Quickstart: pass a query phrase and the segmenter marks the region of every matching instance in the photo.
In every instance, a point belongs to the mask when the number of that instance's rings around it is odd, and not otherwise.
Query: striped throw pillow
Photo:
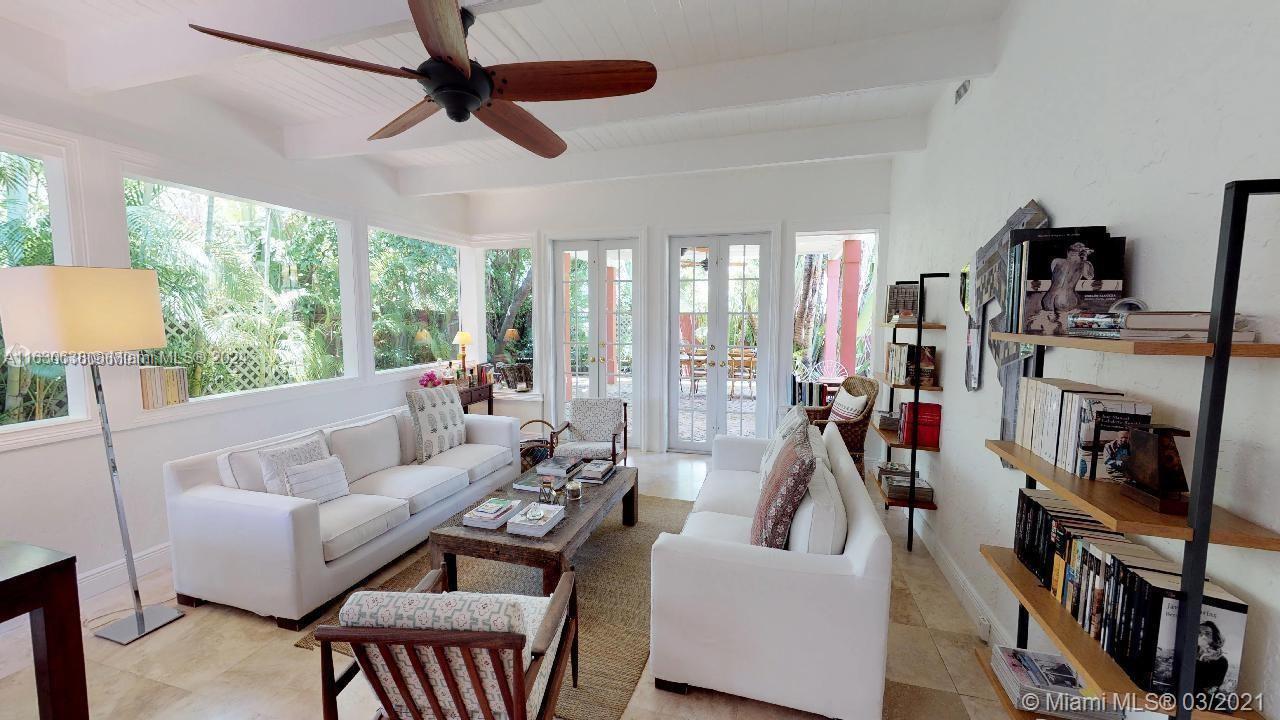
[[[294,497],[314,500],[321,503],[349,495],[350,491],[345,471],[340,459],[335,455],[324,459],[290,467],[285,470],[285,484],[286,494]]]
[[[833,401],[829,416],[829,420],[853,420],[859,418],[867,403],[867,398],[863,396],[855,396],[842,387],[838,392]]]

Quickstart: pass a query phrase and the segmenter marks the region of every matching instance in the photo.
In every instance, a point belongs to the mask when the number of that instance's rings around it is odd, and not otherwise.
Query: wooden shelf
[[[892,507],[910,507],[910,503],[906,500],[902,499],[891,499],[885,493],[879,477],[879,473],[875,473],[872,484],[879,495],[883,504]],[[924,501],[917,499],[914,506],[918,510],[937,510],[936,504],[931,501]]]
[[[913,321],[901,321],[899,322],[888,322],[882,323],[882,326],[887,328],[914,329],[917,327],[917,323]],[[921,327],[926,330],[946,330],[946,323],[925,322]]]
[[[1013,720],[1037,720],[1036,714],[1018,709],[1006,692],[996,676],[990,664],[991,647],[975,648],[975,653],[980,667],[992,686],[997,699],[1009,717]]]
[[[908,443],[903,443],[899,441],[896,431],[887,431],[879,428],[872,424],[871,427],[890,448],[897,448],[910,449],[911,445]],[[916,450],[923,452],[939,452],[940,448],[935,446],[925,446],[921,445]]]
[[[901,384],[889,383],[885,372],[874,372],[874,377],[881,382],[895,389],[906,390],[915,390],[914,386],[909,384]],[[940,386],[932,385],[930,386],[921,386],[919,389],[923,392],[940,392],[944,389]]]
[[[1089,514],[1110,529],[1120,532],[1190,541],[1192,533],[1186,517],[1159,513],[1127,497],[1116,483],[1089,480],[1057,467],[1011,441],[987,440],[986,447],[1022,472]],[[1249,521],[1222,508],[1214,506],[1209,542],[1217,544],[1276,551],[1280,551],[1280,534]]]
[[[1213,345],[1209,343],[1178,341],[1132,340],[1118,340],[1065,336],[1052,336],[1015,333],[995,332],[990,335],[995,340],[1123,354],[1153,356],[1210,357],[1213,353]],[[1237,343],[1232,346],[1232,357],[1280,358],[1280,343]]]

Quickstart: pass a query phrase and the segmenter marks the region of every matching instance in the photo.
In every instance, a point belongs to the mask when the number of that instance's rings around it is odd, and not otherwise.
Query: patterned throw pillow
[[[457,388],[453,384],[438,387],[413,390],[407,393],[407,399],[416,432],[417,447],[416,460],[421,463],[449,449],[462,445],[465,441],[465,423],[463,410]]]
[[[867,396],[855,396],[842,387],[838,392],[833,401],[829,416],[829,420],[853,420],[859,417],[867,404]]]
[[[292,444],[260,450],[258,454],[261,465],[263,481],[267,492],[280,495],[289,495],[286,485],[286,470],[291,467],[321,460],[331,456],[322,431],[317,431]]]
[[[350,494],[348,479],[341,460],[336,455],[324,459],[287,468],[285,472],[285,487],[289,496],[314,500],[319,503],[327,502]]]
[[[809,489],[817,464],[807,425],[799,428],[786,436],[770,472],[765,478],[753,520],[750,537],[750,544],[780,549],[786,548],[791,525],[797,510]]]

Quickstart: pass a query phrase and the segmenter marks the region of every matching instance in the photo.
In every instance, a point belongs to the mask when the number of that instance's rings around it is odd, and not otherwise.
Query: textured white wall
[[[949,271],[954,274],[930,315],[949,324],[940,350],[945,378],[943,452],[925,459],[924,473],[936,486],[940,511],[925,514],[944,566],[957,570],[1008,638],[1015,632],[1016,604],[977,552],[981,542],[1010,546],[1020,474],[1004,470],[982,442],[998,433],[999,387],[988,353],[981,392],[964,392],[964,316],[957,301],[959,270],[1017,207],[1034,197],[1049,211],[1056,226],[1107,224],[1113,234],[1129,236],[1129,293],[1146,299],[1157,309],[1208,309],[1223,185],[1233,179],[1280,176],[1280,135],[1275,131],[1280,94],[1273,72],[1280,64],[1280,5],[1263,0],[1208,4],[1190,1],[1062,2],[1039,0],[1014,4],[1004,19],[1005,45],[996,74],[975,82],[960,106],[945,97],[934,110],[927,151],[895,159],[892,190],[893,231],[884,248],[885,279],[905,279],[924,271]],[[1275,529],[1280,529],[1276,401],[1280,368],[1274,361],[1233,361],[1217,494],[1218,504]],[[1046,357],[1046,373],[1125,389],[1155,404],[1158,421],[1195,428],[1202,363],[1194,359],[1144,359],[1051,348]],[[1210,553],[1208,575],[1251,603],[1242,688],[1280,696],[1280,554],[1216,547]],[[1280,341],[1280,300],[1274,277],[1280,266],[1280,201],[1264,200],[1253,203],[1239,310],[1260,317],[1265,340]],[[1181,544],[1154,542],[1168,557],[1180,557]],[[1190,443],[1182,447],[1189,464]]]

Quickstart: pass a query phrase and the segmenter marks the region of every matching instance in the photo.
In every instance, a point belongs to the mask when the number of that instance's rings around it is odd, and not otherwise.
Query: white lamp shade
[[[472,337],[470,333],[465,331],[458,331],[453,340],[453,344],[458,345],[467,345],[472,343]]]
[[[166,343],[157,276],[153,270],[97,268],[58,266],[0,268],[0,326],[8,349],[21,348],[32,353],[85,353],[122,352],[164,347]]]

